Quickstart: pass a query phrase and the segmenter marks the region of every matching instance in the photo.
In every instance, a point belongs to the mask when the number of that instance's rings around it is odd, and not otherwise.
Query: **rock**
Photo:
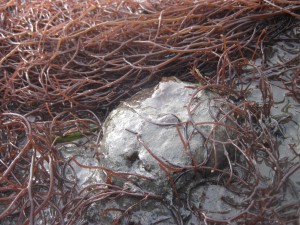
[[[223,200],[225,199],[233,204],[239,205],[246,199],[230,191],[223,186],[215,184],[204,184],[202,183],[192,188],[190,192],[191,206],[197,208],[201,208],[205,213],[206,211],[206,216],[216,219],[221,220],[227,220],[242,212],[244,210],[241,208],[231,206]]]
[[[82,165],[89,166],[95,166],[95,167],[99,166],[99,162],[94,156],[95,152],[93,148],[89,146],[85,146],[81,144],[87,142],[87,138],[82,138],[76,141],[71,144],[66,144],[59,149],[60,153],[62,154],[63,158],[68,159],[75,157],[77,161]],[[76,164],[75,162],[71,161],[69,166],[64,167],[63,171],[64,175],[68,180],[76,182],[79,189],[82,189],[90,185],[97,183],[102,183],[103,181],[101,176],[101,172],[99,170],[93,169],[84,168]]]
[[[223,147],[217,145],[216,149],[217,159],[210,153],[211,144],[206,142],[206,138],[210,135],[215,135],[213,139],[222,140],[227,138],[224,128],[215,126],[206,122],[214,122],[218,116],[220,107],[222,107],[221,101],[217,101],[218,95],[208,91],[203,90],[192,96],[196,91],[198,87],[196,84],[185,83],[180,81],[175,78],[165,78],[154,88],[143,90],[124,102],[109,115],[104,124],[104,135],[100,145],[101,154],[104,154],[103,166],[115,171],[131,173],[149,177],[152,181],[138,178],[132,181],[138,188],[159,194],[166,193],[170,193],[170,183],[166,171],[171,175],[176,172],[166,166],[167,165],[173,168],[190,168],[194,165],[198,165],[204,163],[213,167],[215,162],[217,164],[225,160]],[[184,178],[180,182],[176,182],[176,185],[184,185]],[[191,112],[189,116],[188,107],[189,102]],[[206,157],[211,155],[207,163]],[[214,129],[217,132],[210,132]],[[140,136],[140,141],[136,138]]]

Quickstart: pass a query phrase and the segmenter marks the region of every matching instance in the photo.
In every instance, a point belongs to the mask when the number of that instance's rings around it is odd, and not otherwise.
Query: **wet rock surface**
[[[217,147],[217,161],[213,156],[207,157],[209,153],[209,146],[206,142],[206,138],[211,135],[214,127],[210,122],[214,122],[218,116],[222,103],[215,100],[218,95],[203,90],[195,94],[191,102],[191,97],[195,93],[197,86],[193,84],[184,83],[174,78],[162,80],[154,89],[144,90],[134,96],[123,103],[109,115],[104,125],[104,135],[100,149],[101,154],[104,154],[103,166],[116,171],[137,174],[150,178],[152,181],[145,179],[137,179],[133,183],[143,190],[152,192],[158,194],[172,193],[170,184],[166,170],[169,170],[166,165],[175,168],[183,168],[202,164],[222,164],[224,158],[223,149]],[[225,132],[219,127],[214,137],[219,140],[227,138]],[[185,185],[185,178],[176,183],[177,186]]]
[[[63,167],[65,176],[68,180],[76,182],[76,188],[80,190],[90,185],[95,183],[99,183],[103,182],[100,171],[98,170],[87,168],[80,166],[73,161],[71,161],[69,167]],[[94,157],[95,153],[95,149],[91,147],[91,146],[87,144],[77,148],[76,144],[79,145],[84,142],[87,142],[86,138],[82,138],[76,142],[69,144],[63,146],[59,149],[63,157],[67,160],[76,157],[76,161],[82,165],[95,167],[99,166],[98,160]]]

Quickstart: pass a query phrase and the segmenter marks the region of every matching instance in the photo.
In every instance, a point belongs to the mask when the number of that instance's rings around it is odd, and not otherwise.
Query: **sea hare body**
[[[102,140],[100,150],[104,156],[103,165],[115,171],[125,172],[142,175],[150,178],[155,182],[150,182],[144,179],[136,179],[134,183],[140,188],[144,190],[156,193],[162,193],[167,192],[170,187],[170,175],[177,172],[169,168],[190,168],[193,166],[201,164],[210,164],[213,168],[213,164],[224,160],[224,149],[217,146],[213,151],[208,150],[212,147],[207,141],[207,138],[214,136],[214,139],[225,139],[226,135],[222,127],[217,128],[210,122],[215,122],[222,106],[221,102],[216,100],[218,96],[208,91],[197,91],[199,85],[182,82],[175,78],[163,79],[155,88],[143,90],[124,102],[109,115],[104,125],[104,136]],[[176,184],[180,185],[180,181]]]

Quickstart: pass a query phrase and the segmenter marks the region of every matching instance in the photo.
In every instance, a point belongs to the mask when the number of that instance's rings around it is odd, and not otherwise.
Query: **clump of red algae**
[[[298,146],[291,142],[286,150],[293,156],[281,159],[278,149],[278,133],[274,132],[274,126],[269,124],[270,112],[274,103],[271,85],[276,80],[289,96],[299,103],[299,54],[271,68],[267,66],[265,49],[276,41],[289,42],[299,35],[299,19],[300,3],[296,1],[275,0],[227,1],[165,1],[157,4],[153,1],[137,2],[129,0],[100,2],[96,1],[11,1],[0,5],[0,209],[0,219],[3,223],[32,224],[38,221],[42,224],[83,224],[90,220],[90,208],[97,202],[103,203],[103,208],[96,209],[92,219],[106,219],[108,224],[130,223],[139,207],[151,201],[170,212],[169,216],[157,218],[156,223],[184,224],[187,220],[182,213],[182,208],[188,211],[198,223],[202,221],[213,224],[232,223],[255,224],[261,223],[284,224],[296,224],[299,217],[299,188],[292,178],[300,169]],[[214,91],[222,96],[230,111],[223,114],[223,118],[233,122],[226,129],[237,134],[236,138],[219,143],[224,146],[224,153],[229,146],[235,150],[235,157],[228,156],[228,167],[221,169],[204,165],[192,165],[186,168],[178,168],[162,159],[158,161],[170,178],[171,191],[175,193],[174,201],[167,201],[161,196],[116,185],[113,179],[148,179],[134,174],[118,172],[99,166],[81,165],[76,156],[65,160],[60,151],[60,147],[70,142],[80,145],[86,145],[73,139],[83,137],[96,145],[101,138],[102,121],[110,110],[122,100],[143,88],[158,82],[161,76],[175,76],[183,80],[197,82],[203,85],[198,89]],[[206,181],[216,183],[244,199],[241,203],[227,198],[222,199],[228,207],[241,209],[234,215],[224,219],[216,217],[225,211],[211,212],[191,203],[191,199],[181,190],[176,189],[174,183],[187,173],[204,174],[212,171],[217,174],[217,179]],[[72,162],[82,167],[104,172],[107,180],[79,189]],[[262,97],[262,103],[247,100],[251,85],[256,81]],[[270,169],[273,178],[267,181],[261,174],[258,165],[262,162]],[[295,37],[280,39],[280,34],[288,30],[296,32]],[[209,144],[216,144],[212,134],[208,140]],[[104,208],[112,202],[125,203]],[[217,120],[215,126],[222,126],[222,120]],[[250,66],[250,71],[246,76],[242,76]],[[101,163],[102,155],[95,153]]]

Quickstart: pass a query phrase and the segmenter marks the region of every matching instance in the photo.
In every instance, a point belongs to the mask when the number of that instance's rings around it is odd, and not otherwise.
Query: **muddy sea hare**
[[[224,149],[217,145],[216,149],[212,149],[210,144],[206,139],[210,136],[214,136],[215,140],[223,140],[227,138],[225,131],[221,126],[216,127],[214,123],[221,116],[222,102],[218,101],[218,95],[205,90],[199,91],[197,89],[198,85],[183,82],[174,78],[168,78],[161,81],[156,87],[143,90],[124,102],[109,114],[104,125],[104,137],[101,143],[100,152],[105,155],[104,166],[115,171],[128,172],[145,176],[154,180],[152,181],[141,179],[137,180],[138,185],[146,190],[159,194],[168,193],[172,193],[165,169],[170,173],[181,171],[175,168],[188,168],[197,165],[207,165],[219,167],[219,163],[224,163]],[[165,167],[163,171],[161,167]]]

